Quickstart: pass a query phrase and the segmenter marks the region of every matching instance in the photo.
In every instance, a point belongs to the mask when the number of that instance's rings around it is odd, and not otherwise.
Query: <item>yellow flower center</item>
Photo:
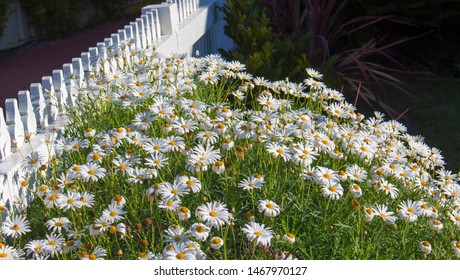
[[[266,203],[266,207],[269,209],[273,209],[274,208],[273,204],[268,203],[267,205]]]
[[[336,192],[337,188],[333,186],[331,186],[327,189],[329,189],[329,191],[334,192]]]
[[[212,210],[209,214],[209,216],[213,217],[217,217],[217,213],[213,211]]]
[[[204,232],[205,228],[203,226],[199,225],[196,227],[196,231],[200,233]]]
[[[254,234],[254,235],[259,236],[263,235],[261,234],[263,233],[259,231],[255,231]]]
[[[422,244],[424,245],[422,246],[429,247],[431,246],[429,242],[425,241],[424,240]]]
[[[284,154],[284,150],[280,149],[277,149],[276,152],[280,154]]]
[[[97,258],[97,256],[93,254],[89,255],[88,259],[89,257],[89,260],[96,260]]]
[[[387,216],[386,214],[382,213],[378,214],[383,218],[385,219]]]
[[[408,208],[407,211],[411,213],[415,212],[416,211],[412,208]]]
[[[176,194],[180,192],[176,189],[174,189],[170,192],[175,195]]]
[[[92,169],[91,168],[88,172],[88,174],[93,175],[97,172],[96,171]]]
[[[111,211],[109,215],[112,217],[115,217],[117,214],[117,212],[115,211]]]
[[[4,253],[0,253],[0,258],[5,258],[9,255],[7,253],[3,252]]]
[[[185,258],[185,254],[181,252],[177,254],[176,257],[178,259],[183,260]]]
[[[15,225],[11,227],[12,230],[17,231],[21,228],[17,225]]]
[[[54,224],[58,227],[60,227],[64,224],[63,223],[62,221],[58,221]]]
[[[322,176],[327,179],[331,179],[331,175],[327,173],[326,173]]]

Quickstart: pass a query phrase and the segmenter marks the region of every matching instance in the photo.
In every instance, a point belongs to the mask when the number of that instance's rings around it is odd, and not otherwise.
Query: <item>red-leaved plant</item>
[[[389,85],[405,92],[403,83],[398,76],[402,72],[410,74],[416,74],[407,67],[409,61],[392,50],[392,47],[403,44],[415,37],[394,39],[385,34],[378,34],[378,29],[374,28],[379,24],[395,24],[410,25],[410,23],[396,19],[389,15],[372,16],[364,15],[353,16],[353,1],[344,0],[340,1],[332,0],[262,0],[261,4],[270,21],[270,27],[280,40],[279,44],[274,43],[275,46],[284,46],[283,42],[292,41],[296,44],[304,44],[295,48],[286,55],[295,56],[289,61],[295,61],[305,67],[312,67],[324,72],[326,76],[340,84],[346,91],[356,93],[368,104],[378,104],[393,117],[397,116],[396,110],[382,100],[383,88]],[[279,58],[287,54],[280,51]],[[378,94],[375,87],[381,87]],[[227,19],[231,11],[227,9]],[[300,67],[291,63],[290,67]],[[271,55],[275,60],[277,55]],[[239,2],[238,0],[228,2]],[[238,36],[242,36],[241,31]]]

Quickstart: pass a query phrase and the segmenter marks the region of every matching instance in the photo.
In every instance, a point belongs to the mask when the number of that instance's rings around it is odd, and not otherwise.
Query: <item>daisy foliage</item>
[[[445,169],[441,151],[424,144],[423,137],[410,135],[403,124],[385,118],[382,113],[366,118],[337,91],[320,82],[321,74],[312,69],[306,69],[307,78],[301,85],[283,81],[271,81],[246,73],[243,64],[226,61],[216,54],[200,58],[179,54],[159,54],[153,48],[135,49],[127,43],[118,56],[108,57],[106,63],[100,62],[101,71],[92,73],[76,93],[77,105],[66,110],[70,120],[62,132],[48,140],[55,153],[47,162],[37,151],[25,156],[21,167],[35,180],[24,178],[23,195],[8,205],[1,201],[0,259],[161,259],[184,260],[219,259],[416,259],[420,258],[455,259],[459,256],[460,220],[460,183],[456,174]],[[26,208],[22,202],[30,200]]]

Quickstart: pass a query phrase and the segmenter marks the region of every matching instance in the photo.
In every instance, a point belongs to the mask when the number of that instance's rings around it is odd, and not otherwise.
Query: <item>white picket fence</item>
[[[21,164],[26,156],[35,151],[44,156],[44,162],[47,162],[54,153],[49,142],[57,136],[68,121],[64,109],[65,105],[71,106],[75,104],[75,97],[70,94],[72,85],[81,83],[90,72],[98,74],[102,62],[106,61],[109,47],[116,48],[120,42],[127,40],[134,40],[130,48],[137,49],[155,45],[158,52],[167,53],[183,53],[194,54],[197,50],[203,55],[217,52],[219,48],[228,49],[233,46],[232,41],[224,35],[223,28],[225,22],[219,8],[224,4],[225,0],[172,0],[156,5],[150,5],[142,8],[142,15],[137,19],[93,47],[68,63],[64,64],[62,69],[54,70],[51,76],[45,76],[40,83],[32,83],[29,90],[19,90],[18,99],[10,98],[5,101],[5,117],[0,107],[0,204],[22,203],[25,188],[34,180],[21,169]]]

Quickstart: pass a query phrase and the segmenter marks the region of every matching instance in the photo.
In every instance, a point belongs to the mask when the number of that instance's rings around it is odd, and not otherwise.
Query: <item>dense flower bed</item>
[[[43,162],[43,156],[35,152],[24,158],[23,167],[32,177],[24,178],[25,196],[35,197],[27,207],[20,203],[9,206],[0,201],[0,210],[9,213],[1,226],[0,259],[353,259],[453,259],[460,256],[459,228],[460,224],[460,188],[456,174],[446,170],[440,152],[426,145],[421,137],[408,134],[404,125],[393,120],[386,121],[380,112],[366,119],[337,91],[329,88],[321,82],[321,74],[312,69],[306,69],[306,80],[300,84],[283,81],[272,82],[245,72],[245,66],[237,62],[228,62],[215,55],[199,58],[176,54],[163,56],[150,49],[131,52],[114,71],[106,68],[120,58],[113,55],[105,65],[106,74],[93,73],[84,87],[73,89],[79,100],[77,108],[67,108],[71,120],[60,137],[46,140],[57,152],[48,162]]]

